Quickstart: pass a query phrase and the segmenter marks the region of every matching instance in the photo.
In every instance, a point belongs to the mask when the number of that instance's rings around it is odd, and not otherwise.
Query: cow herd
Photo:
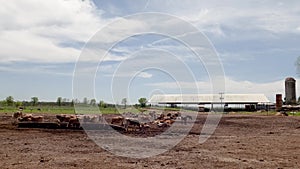
[[[70,128],[79,128],[81,123],[99,123],[103,122],[103,120],[102,115],[73,115],[59,114],[61,115],[56,115],[57,121],[59,123],[67,123],[67,127]]]
[[[56,118],[50,121],[54,123],[55,123],[59,126],[65,126],[68,128],[80,128],[80,123],[98,123],[103,121],[101,115],[75,115],[63,114],[59,114],[55,116]],[[44,116],[39,116],[30,114],[26,114],[20,111],[13,113],[12,117],[17,120],[17,122],[37,123],[43,123],[44,121]]]
[[[192,120],[192,116],[182,116],[180,112],[156,113],[155,111],[151,111],[148,113],[142,113],[144,112],[139,113],[125,112],[120,115],[110,116],[112,118],[108,118],[108,121],[111,120],[109,125],[119,126],[123,128],[127,131],[134,131],[139,130],[144,131],[154,126],[161,128],[170,127],[175,121],[179,121],[183,124],[187,124],[187,120]],[[103,116],[98,114],[88,115],[77,115],[63,114],[59,114],[54,117],[56,118],[51,121],[59,126],[64,126],[68,128],[81,128],[81,123],[100,124],[104,124],[105,121]],[[29,114],[25,114],[20,111],[13,114],[13,118],[19,122],[40,123],[44,123],[44,116],[41,116]]]
[[[152,111],[147,114],[145,113],[134,113],[128,112],[121,114],[123,115],[113,117],[111,120],[111,124],[115,124],[119,125],[124,126],[124,127],[126,131],[130,130],[130,129],[135,131],[135,130],[139,129],[140,130],[146,130],[144,129],[151,128],[149,127],[155,125],[158,127],[169,127],[176,121],[178,121],[186,125],[188,120],[192,120],[192,116],[186,115],[187,116],[182,116],[180,112],[173,112],[157,114],[155,111]]]
[[[29,122],[27,121],[34,122],[43,122],[44,118],[43,116],[35,116],[31,114],[24,114],[21,112],[17,112],[13,114],[13,117],[19,121],[21,122],[25,121]]]

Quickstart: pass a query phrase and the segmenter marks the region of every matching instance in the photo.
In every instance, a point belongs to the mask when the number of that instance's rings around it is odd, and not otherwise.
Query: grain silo
[[[285,99],[287,105],[291,105],[296,104],[296,80],[294,78],[290,77],[289,77],[285,79],[285,97],[286,101]]]

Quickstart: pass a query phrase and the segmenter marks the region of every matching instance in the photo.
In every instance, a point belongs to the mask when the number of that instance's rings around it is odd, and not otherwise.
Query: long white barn
[[[154,95],[150,98],[149,103],[154,104],[221,104],[219,103],[228,104],[259,104],[270,103],[269,99],[263,94],[223,94],[222,96],[219,94],[168,94],[160,95]]]

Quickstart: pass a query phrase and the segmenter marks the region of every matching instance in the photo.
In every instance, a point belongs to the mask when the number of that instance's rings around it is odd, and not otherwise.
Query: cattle
[[[90,118],[90,122],[95,123],[99,121],[99,117],[97,116],[93,116],[91,117]]]
[[[21,115],[23,115],[21,111],[19,111],[14,113],[13,113],[12,117],[17,119],[18,118],[23,116]]]
[[[56,115],[56,117],[59,121],[61,123],[65,122],[69,123],[67,125],[68,128],[79,128],[80,126],[79,118],[75,115],[71,115],[59,114],[61,115]]]
[[[111,120],[111,124],[117,124],[115,123],[119,124],[121,123],[121,125],[123,125],[124,117],[122,116],[115,116],[117,117],[113,117]]]
[[[168,124],[161,121],[158,121],[156,122],[158,127],[168,127]]]
[[[80,122],[87,123],[93,123],[102,122],[103,118],[102,120],[102,115],[93,115],[85,114],[87,115],[80,114],[82,115],[76,115],[76,116],[79,120]]]
[[[156,119],[161,120],[162,120],[166,117],[165,116],[164,114],[160,114],[160,116]]]
[[[43,122],[44,118],[43,116],[32,116],[31,119],[32,122]]]
[[[148,132],[150,128],[151,128],[149,124],[145,123],[142,123],[140,127],[142,132],[145,133],[147,130]]]
[[[188,116],[182,117],[181,116],[181,120],[182,124],[185,124],[186,126],[187,122],[188,119],[192,120],[192,116],[186,115]]]
[[[149,114],[152,118],[153,119],[155,120],[157,117],[157,115],[155,111],[151,111],[150,113],[149,111]]]
[[[17,120],[20,122],[27,121],[31,121],[31,118],[25,118],[19,117]]]
[[[59,119],[56,119],[52,122],[58,123],[56,124],[60,125],[60,123],[61,123]]]
[[[34,116],[31,114],[24,114],[26,115],[22,115],[21,117],[18,117],[18,121],[22,121],[20,122],[24,121],[28,121],[31,122],[29,121],[34,122],[43,122],[44,118],[43,116]]]
[[[100,121],[101,123],[102,121],[102,116],[100,115],[81,115],[76,117],[80,119],[78,120],[81,120],[85,123],[89,122],[92,123],[96,123]]]
[[[59,121],[60,122],[65,122],[66,118],[65,120],[65,115],[59,114],[61,115],[56,115],[56,117]]]
[[[104,120],[104,118],[101,113],[98,117],[98,122],[102,123]]]
[[[167,120],[165,120],[164,123],[168,124],[168,126],[172,125],[175,121],[171,119]]]
[[[75,116],[76,117],[71,117],[69,120],[67,127],[72,128],[79,128],[80,127],[80,123],[78,118]]]
[[[278,112],[274,115],[277,116],[288,116],[288,113],[284,112]]]
[[[177,117],[180,117],[181,115],[181,113],[180,112],[176,112],[174,115]]]
[[[171,115],[171,119],[175,120],[179,117],[181,117],[181,116],[180,112],[176,113]]]
[[[164,120],[166,119],[162,120],[157,120],[152,123],[157,124],[158,127],[168,127],[176,121],[170,119]]]
[[[61,122],[69,122],[71,118],[76,118],[76,116],[75,115],[71,115],[59,114],[61,115],[56,115],[56,118]]]
[[[130,127],[134,129],[135,131],[137,127],[140,129],[141,129],[142,125],[137,119],[129,118],[125,118],[123,123],[126,131],[128,131],[129,126]]]

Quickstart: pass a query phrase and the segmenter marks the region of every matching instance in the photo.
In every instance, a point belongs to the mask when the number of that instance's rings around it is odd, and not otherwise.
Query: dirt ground
[[[269,116],[247,115],[224,115],[215,133],[203,144],[198,144],[199,133],[207,115],[199,115],[193,129],[185,139],[172,149],[160,155],[144,159],[132,159],[123,157],[119,157],[97,146],[87,135],[84,131],[80,130],[52,129],[19,129],[12,125],[11,114],[0,114],[0,168],[99,168],[103,169],[126,168],[186,168],[190,169],[209,168],[245,168],[249,169],[254,168],[300,168],[300,117],[285,117]]]

